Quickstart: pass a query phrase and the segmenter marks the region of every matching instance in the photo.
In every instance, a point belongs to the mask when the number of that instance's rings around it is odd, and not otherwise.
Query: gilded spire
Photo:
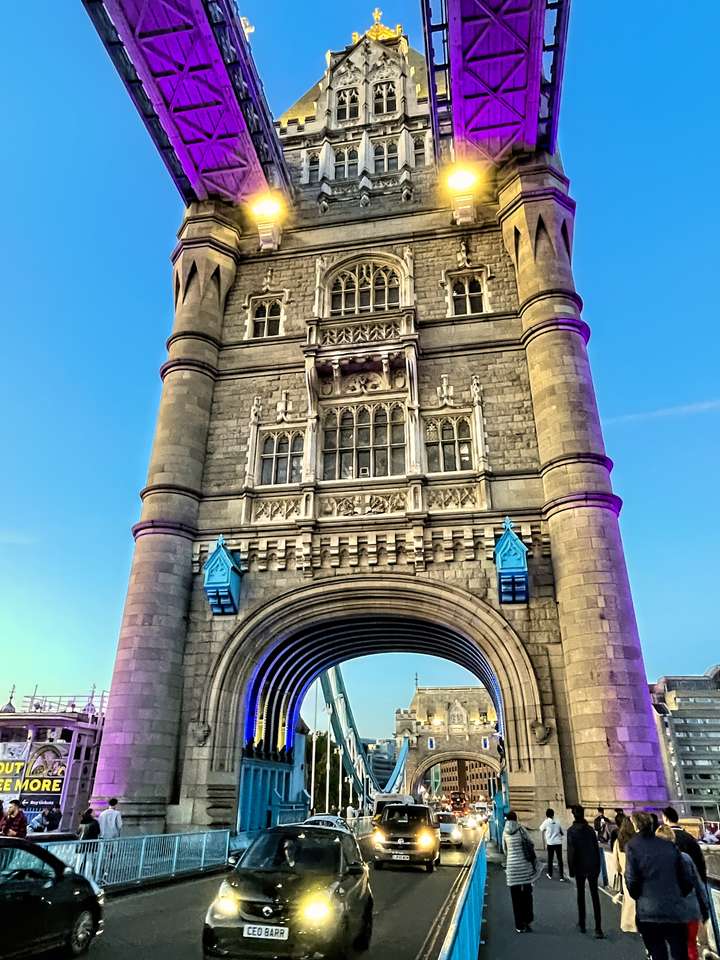
[[[358,42],[364,36],[379,41],[401,37],[403,33],[402,25],[398,23],[394,29],[385,26],[381,21],[383,11],[377,6],[372,12],[374,24],[364,33],[353,32],[352,37],[353,44]]]

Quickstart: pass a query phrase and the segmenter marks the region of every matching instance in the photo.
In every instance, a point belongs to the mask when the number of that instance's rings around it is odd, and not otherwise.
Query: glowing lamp
[[[480,180],[478,172],[473,166],[458,164],[448,169],[445,179],[446,190],[450,195],[453,221],[460,226],[472,223],[476,220],[475,201],[475,196]]]
[[[280,244],[282,233],[281,225],[286,212],[285,202],[280,194],[271,192],[265,192],[252,199],[249,206],[250,213],[257,224],[261,250],[276,250]]]

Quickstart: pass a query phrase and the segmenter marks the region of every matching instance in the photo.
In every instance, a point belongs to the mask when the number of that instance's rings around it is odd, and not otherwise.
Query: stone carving
[[[449,384],[449,375],[441,375],[441,385],[435,389],[441,407],[450,406],[454,405],[454,387]]]
[[[396,321],[386,321],[388,322],[364,323],[333,327],[326,327],[321,330],[320,339],[321,345],[333,346],[337,345],[382,342],[398,338],[401,334],[400,322]]]
[[[378,59],[373,67],[369,70],[369,76],[372,80],[377,81],[389,79],[396,79],[399,75],[399,66],[391,60],[384,52]]]
[[[269,498],[256,501],[254,507],[254,519],[256,522],[261,520],[272,521],[285,521],[295,519],[300,515],[300,498],[292,497],[294,498]]]
[[[466,241],[462,240],[456,255],[457,265],[460,268],[469,268],[471,265],[470,258]]]
[[[209,724],[205,722],[197,721],[193,724],[192,738],[196,746],[204,746],[207,742],[211,733],[211,728]]]
[[[283,390],[281,394],[281,398],[276,405],[276,420],[278,423],[285,422],[289,419],[289,414],[292,412],[293,404],[289,397],[287,390]]]
[[[382,390],[384,385],[382,377],[376,373],[360,373],[347,377],[344,381],[345,392],[352,394],[365,394]]]
[[[263,292],[268,292],[272,286],[273,272],[274,272],[272,267],[268,267],[263,280],[262,287]]]
[[[339,80],[343,85],[347,84],[351,84],[360,80],[363,71],[349,59],[339,66],[335,72],[335,80]]]
[[[473,486],[463,486],[461,487],[443,487],[430,490],[428,494],[428,508],[442,510],[461,509],[478,506],[477,489]]]
[[[549,740],[552,730],[548,725],[536,720],[531,723],[530,725],[536,740],[539,745],[545,744]]]
[[[346,517],[366,515],[380,515],[403,512],[406,508],[407,502],[407,495],[403,490],[389,493],[377,493],[339,497],[327,497],[321,498],[321,512],[323,516],[334,517]]]
[[[261,422],[262,408],[262,401],[260,396],[256,395],[253,399],[250,415],[250,425],[257,425]]]
[[[471,380],[471,388],[470,388],[473,405],[480,405],[482,401],[482,390],[479,378],[477,376],[473,376]]]

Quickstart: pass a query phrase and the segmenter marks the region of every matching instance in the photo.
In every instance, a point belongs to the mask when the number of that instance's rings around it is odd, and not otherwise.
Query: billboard
[[[0,797],[6,804],[11,799],[19,798],[24,806],[35,808],[49,807],[52,803],[60,801],[66,773],[69,753],[69,743],[62,741],[25,741],[0,742]]]

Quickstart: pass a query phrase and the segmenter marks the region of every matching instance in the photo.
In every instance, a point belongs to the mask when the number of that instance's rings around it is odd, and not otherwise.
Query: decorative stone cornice
[[[554,469],[572,465],[579,463],[591,463],[606,468],[609,474],[612,470],[614,465],[612,460],[605,455],[588,452],[578,452],[566,454],[550,459],[543,464],[540,469],[540,475],[542,476]]]
[[[618,516],[622,507],[622,500],[617,495],[601,491],[586,491],[571,494],[549,501],[543,507],[543,519],[548,520],[555,515],[565,510],[571,510],[585,507],[608,510]]]
[[[583,321],[577,318],[569,317],[553,317],[530,327],[524,332],[521,338],[522,344],[526,347],[535,339],[543,334],[561,331],[566,331],[578,334],[586,345],[590,337],[590,330],[587,324]]]
[[[202,499],[202,491],[180,485],[168,484],[149,484],[140,491],[140,497],[143,501],[149,496],[157,494],[168,494],[185,496],[198,502]]]
[[[578,313],[582,311],[584,304],[582,299],[578,293],[573,289],[565,287],[555,287],[543,290],[528,297],[519,304],[518,313],[522,314],[531,306],[540,301],[548,299],[554,299],[560,297],[568,299],[578,307]]]
[[[166,348],[168,351],[174,343],[187,339],[199,340],[207,343],[219,350],[222,346],[221,340],[205,332],[189,329],[183,329],[171,335],[166,342]]]
[[[178,522],[166,520],[150,520],[139,522],[132,527],[132,535],[136,541],[142,536],[153,534],[162,534],[182,537],[192,541],[196,535],[196,529],[186,524]]]
[[[200,373],[208,377],[212,380],[216,380],[218,373],[217,368],[205,362],[189,358],[182,358],[165,362],[160,368],[160,377],[162,381],[169,373],[179,371],[192,371]]]

